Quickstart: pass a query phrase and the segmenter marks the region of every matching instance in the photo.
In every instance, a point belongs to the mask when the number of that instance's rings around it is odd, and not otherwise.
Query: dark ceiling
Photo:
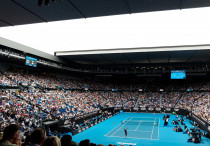
[[[42,7],[38,6],[38,0],[0,0],[0,27],[36,23],[55,21],[64,20],[85,18],[94,17],[113,15],[126,14],[145,12],[159,11],[168,10],[182,9],[202,7],[206,7],[210,6],[210,0],[57,0],[54,2],[51,0],[48,6],[44,4]]]
[[[137,64],[158,63],[184,63],[201,62],[205,63],[206,62],[210,62],[210,49],[206,50],[194,50],[174,51],[169,51],[149,52],[145,52],[125,53],[120,53],[104,54],[100,54],[80,55],[62,55],[58,57],[60,57],[66,60],[66,61],[80,64],[99,65],[109,65],[124,64],[122,65],[131,64]]]
[[[210,0],[57,0],[54,2],[51,0],[48,6],[44,4],[40,7],[38,4],[38,0],[0,0],[0,27],[36,23],[64,20],[86,18],[112,15],[127,14],[146,12],[169,10],[182,9],[204,7],[210,7]],[[186,62],[210,62],[210,48],[207,50],[196,50],[174,51],[148,52],[139,52],[131,53],[133,52],[123,53],[112,53],[108,54],[104,53],[100,54],[80,55],[74,55],[58,56],[71,62],[82,64],[125,64],[148,63],[163,63]]]

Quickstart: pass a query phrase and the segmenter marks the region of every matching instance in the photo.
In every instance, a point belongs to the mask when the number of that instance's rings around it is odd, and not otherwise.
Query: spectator
[[[82,140],[79,145],[80,146],[90,146],[90,140],[88,139],[84,139],[86,140]]]
[[[64,135],[61,139],[61,146],[78,146],[78,144],[76,142],[72,141],[72,136],[70,135]]]
[[[53,137],[48,137],[44,142],[42,145],[43,146],[61,146],[61,144],[60,139],[56,136],[51,136]]]
[[[31,138],[30,137],[31,141],[31,144],[28,146],[38,146],[42,145],[42,144],[44,141],[46,137],[46,134],[44,130],[40,128],[35,129],[33,132],[32,132],[30,136]]]
[[[3,138],[0,143],[1,146],[21,146],[21,127],[19,125],[15,124],[12,124],[8,126],[4,129],[3,136]]]
[[[3,136],[3,132],[0,132],[0,140],[2,140]]]

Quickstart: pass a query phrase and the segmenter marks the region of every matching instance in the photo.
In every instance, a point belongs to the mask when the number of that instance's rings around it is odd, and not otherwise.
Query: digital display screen
[[[26,56],[26,60],[25,65],[32,66],[33,67],[37,67],[37,59],[35,58],[31,58],[33,57]]]
[[[184,70],[171,70],[171,79],[186,79],[186,71]]]

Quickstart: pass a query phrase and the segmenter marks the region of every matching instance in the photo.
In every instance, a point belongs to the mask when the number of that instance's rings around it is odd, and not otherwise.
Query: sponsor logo
[[[136,143],[127,143],[121,142],[117,142],[117,144],[124,145],[136,145]]]
[[[146,108],[141,108],[141,110],[146,110]]]
[[[166,108],[166,111],[171,111],[171,108]]]
[[[161,111],[161,108],[156,108],[156,111]]]

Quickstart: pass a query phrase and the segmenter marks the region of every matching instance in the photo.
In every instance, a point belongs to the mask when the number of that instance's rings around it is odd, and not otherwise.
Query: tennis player
[[[129,128],[125,129],[124,128],[125,136],[126,138],[127,136],[127,129]]]

